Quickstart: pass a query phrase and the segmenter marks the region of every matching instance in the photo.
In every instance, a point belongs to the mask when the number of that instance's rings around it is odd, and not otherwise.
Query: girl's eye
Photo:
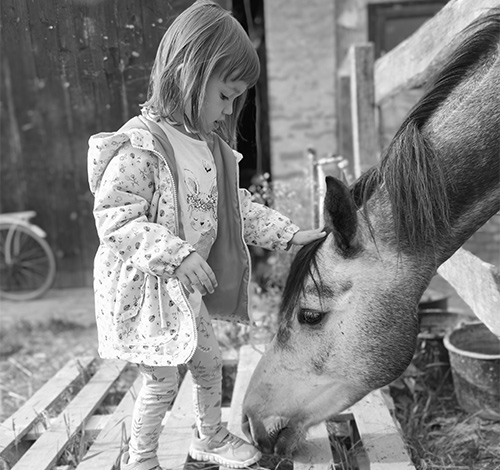
[[[222,100],[228,100],[229,98],[223,94],[221,92],[221,96],[220,94]]]
[[[319,324],[322,320],[326,314],[326,312],[319,311],[315,310],[301,309],[298,314],[298,319],[299,323],[308,325],[313,326]]]

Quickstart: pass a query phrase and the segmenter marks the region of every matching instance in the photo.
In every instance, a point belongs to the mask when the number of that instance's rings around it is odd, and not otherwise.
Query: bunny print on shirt
[[[192,232],[199,234],[198,240],[192,243],[197,252],[205,259],[207,259],[210,249],[216,237],[217,217],[217,191],[216,178],[212,179],[211,184],[207,192],[201,190],[201,185],[193,173],[188,169],[184,169],[184,182],[187,189],[187,198],[188,218],[190,226]]]

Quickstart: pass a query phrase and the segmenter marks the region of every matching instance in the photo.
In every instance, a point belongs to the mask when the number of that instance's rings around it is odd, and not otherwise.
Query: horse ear
[[[347,186],[338,179],[331,176],[326,176],[326,183],[327,189],[324,202],[324,216],[326,228],[332,231],[334,235],[336,243],[341,250],[346,254],[357,251],[358,245],[356,241],[356,234],[358,225],[357,214],[357,209],[353,198]]]

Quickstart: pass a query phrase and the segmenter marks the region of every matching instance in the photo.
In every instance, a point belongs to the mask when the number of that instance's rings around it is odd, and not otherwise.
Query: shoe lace
[[[223,444],[228,443],[234,448],[238,448],[242,446],[245,442],[246,441],[231,433],[229,431],[226,437],[223,441]]]

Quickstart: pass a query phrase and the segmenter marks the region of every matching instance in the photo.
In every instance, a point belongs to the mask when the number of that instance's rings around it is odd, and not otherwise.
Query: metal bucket
[[[482,322],[465,324],[448,333],[444,338],[444,344],[449,354],[454,386],[459,405],[466,411],[487,419],[500,420],[500,340]]]
[[[428,287],[420,299],[418,306],[418,311],[433,309],[446,310],[448,306],[448,295],[434,290]]]

